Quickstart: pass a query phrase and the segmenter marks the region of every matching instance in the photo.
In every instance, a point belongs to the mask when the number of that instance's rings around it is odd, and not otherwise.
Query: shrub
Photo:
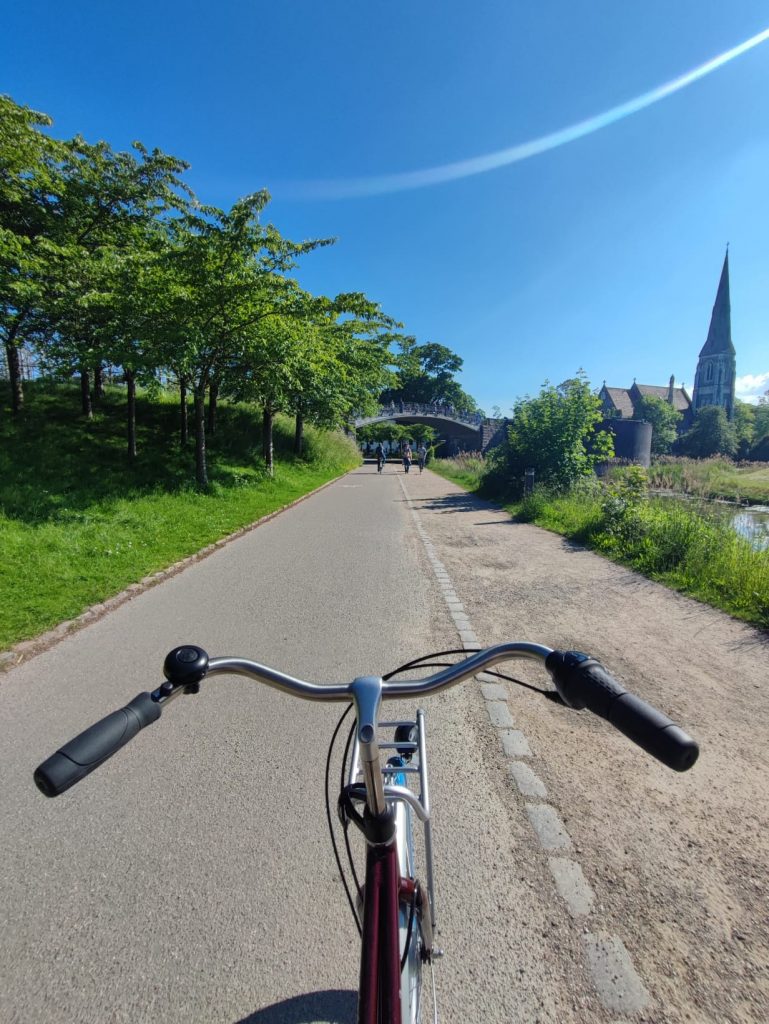
[[[499,476],[507,494],[520,495],[525,471],[530,467],[535,468],[537,482],[564,490],[574,484],[580,477],[592,474],[595,465],[613,456],[613,444],[611,435],[603,431],[596,433],[595,428],[602,418],[601,401],[593,394],[583,373],[579,372],[576,377],[555,386],[546,382],[537,397],[521,399],[516,403],[506,442],[493,452],[488,482],[495,484]]]

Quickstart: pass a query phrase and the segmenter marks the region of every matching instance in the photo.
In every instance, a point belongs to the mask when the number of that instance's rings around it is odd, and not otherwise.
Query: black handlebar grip
[[[54,797],[64,792],[91,772],[120,749],[143,728],[158,719],[161,713],[161,705],[151,699],[150,693],[145,692],[140,694],[125,707],[112,713],[90,727],[66,744],[39,766],[34,773],[34,782],[45,796]]]
[[[629,692],[607,672],[599,662],[580,652],[565,652],[553,651],[547,658],[545,664],[553,679],[560,696],[568,706],[578,709],[585,708],[604,718],[636,744],[670,768],[680,772],[690,769],[695,763],[699,754],[698,744],[663,713]]]

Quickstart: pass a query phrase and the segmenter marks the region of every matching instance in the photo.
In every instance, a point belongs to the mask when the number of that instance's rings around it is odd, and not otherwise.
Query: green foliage
[[[764,439],[769,437],[769,390],[759,398],[758,405],[754,407],[754,432],[756,443],[760,443]],[[753,453],[752,457],[756,457]]]
[[[651,453],[656,455],[669,454],[677,437],[678,427],[683,415],[667,402],[662,399],[651,396],[642,396],[635,406],[635,418],[644,420],[652,425]]]
[[[601,515],[600,526],[594,523],[594,529],[599,530],[605,538],[607,544],[630,545],[641,533],[648,485],[647,474],[641,466],[629,466],[615,470],[606,485],[601,502]]]
[[[23,406],[18,346],[34,346],[43,372],[67,380],[77,371],[83,382],[83,412],[90,418],[90,372],[105,365],[120,368],[128,383],[129,438],[133,438],[132,382],[150,384],[159,377],[173,380],[195,397],[196,471],[197,486],[207,487],[205,401],[207,394],[229,395],[258,403],[269,418],[282,409],[297,415],[296,446],[300,452],[304,421],[330,426],[346,423],[352,411],[373,406],[382,389],[392,382],[390,346],[397,323],[361,293],[344,293],[333,299],[309,295],[287,276],[301,257],[334,239],[291,242],[262,220],[269,196],[266,190],[238,199],[228,211],[200,204],[181,178],[188,165],[178,159],[134,142],[131,152],[115,152],[104,142],[92,144],[78,136],[68,141],[55,141],[39,129],[51,119],[0,97],[0,339],[5,342],[14,414]],[[440,371],[440,352],[429,351],[427,363]],[[131,439],[128,458],[137,453]]]
[[[742,458],[747,458],[755,441],[756,431],[756,407],[736,399],[734,407],[734,417],[733,422],[737,439],[737,457]]]
[[[516,520],[531,522],[541,527],[567,536],[575,541],[589,545],[601,519],[601,510],[600,499],[588,489],[577,487],[568,492],[556,491],[535,487],[533,494],[509,507]]]
[[[539,521],[546,513],[548,507],[556,497],[556,493],[541,485],[536,485],[530,494],[524,495],[517,508],[516,519],[521,522],[533,523]]]
[[[471,413],[480,411],[474,399],[464,391],[455,379],[455,375],[461,371],[463,360],[445,346],[436,343],[418,344],[415,338],[399,336],[394,339],[400,349],[392,359],[396,368],[397,382],[395,386],[382,392],[383,403],[396,402],[451,405],[459,412]]]
[[[769,434],[766,434],[757,441],[752,447],[750,453],[751,459],[760,461],[764,463],[769,462]]]
[[[534,467],[536,482],[548,487],[568,488],[581,477],[591,474],[596,464],[613,456],[612,436],[604,431],[595,432],[595,427],[602,418],[601,401],[592,391],[584,374],[580,371],[577,376],[556,386],[545,383],[537,397],[516,401],[506,443],[491,454],[490,471],[494,479],[506,484],[510,494],[520,493],[525,470]]]
[[[441,476],[456,483],[470,491],[476,492],[480,490],[484,481],[486,466],[482,457],[474,454],[460,454],[449,458],[437,458],[431,464],[431,469]]]
[[[723,408],[715,406],[707,406],[697,411],[692,427],[679,441],[680,454],[695,458],[705,458],[719,454],[734,457],[738,448],[738,437],[734,424],[729,422],[726,412]]]

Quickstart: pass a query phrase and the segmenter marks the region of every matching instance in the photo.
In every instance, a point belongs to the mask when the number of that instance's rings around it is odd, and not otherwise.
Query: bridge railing
[[[386,405],[381,406],[376,414],[356,417],[356,420],[371,420],[403,415],[447,418],[479,428],[485,419],[481,413],[469,413],[457,410],[453,406],[437,403],[415,403],[393,402]]]

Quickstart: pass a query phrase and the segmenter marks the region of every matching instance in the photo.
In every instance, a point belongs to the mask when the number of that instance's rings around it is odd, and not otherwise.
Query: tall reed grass
[[[479,491],[482,485],[486,466],[483,457],[480,453],[461,453],[453,457],[435,459],[430,464],[430,469],[470,491]]]
[[[718,498],[755,503],[769,503],[769,465],[765,462],[746,462],[736,463],[721,457],[698,460],[671,456],[657,459],[648,471],[649,486],[653,488],[669,490],[704,498]]]

